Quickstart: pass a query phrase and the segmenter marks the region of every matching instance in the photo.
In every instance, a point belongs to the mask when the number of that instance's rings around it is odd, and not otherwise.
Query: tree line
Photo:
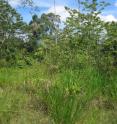
[[[96,67],[100,71],[105,72],[109,72],[116,69],[117,65],[117,22],[105,22],[100,19],[100,15],[103,10],[108,4],[104,2],[98,2],[98,0],[87,0],[79,1],[80,8],[76,9],[72,9],[65,7],[66,11],[68,11],[70,15],[66,20],[62,29],[61,26],[61,21],[60,16],[53,13],[44,14],[44,12],[41,16],[35,15],[32,16],[32,19],[29,24],[23,22],[23,19],[19,13],[13,8],[10,5],[6,0],[0,0],[0,66],[15,66],[22,67],[26,65],[32,65],[34,61],[35,61],[49,65],[51,64],[56,66],[60,69],[66,68],[75,69],[87,67],[89,65]]]

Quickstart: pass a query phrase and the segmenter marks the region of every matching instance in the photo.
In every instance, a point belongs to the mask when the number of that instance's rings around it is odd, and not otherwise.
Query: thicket
[[[85,66],[87,62],[87,64],[91,64],[96,66],[101,69],[107,70],[116,67],[116,60],[117,56],[116,54],[117,50],[116,39],[116,28],[117,22],[110,22],[106,23],[101,20],[99,16],[104,8],[107,4],[103,2],[99,2],[99,3],[95,0],[91,2],[83,1],[85,2],[79,2],[80,6],[79,10],[72,10],[66,7],[66,9],[70,15],[67,19],[64,25],[64,29],[60,29],[60,25],[61,21],[59,16],[52,13],[46,14],[42,14],[40,18],[36,15],[32,16],[32,20],[28,25],[23,22],[21,17],[6,1],[2,0],[0,1],[1,9],[1,21],[0,25],[1,29],[1,43],[0,45],[1,49],[0,56],[2,61],[4,61],[0,63],[2,64],[6,61],[6,65],[13,62],[13,61],[17,64],[16,60],[21,56],[22,60],[27,56],[32,56],[32,58],[36,59],[40,62],[44,60],[46,62],[51,61],[50,64],[56,64],[54,65],[65,67],[65,66],[77,68],[79,66]]]

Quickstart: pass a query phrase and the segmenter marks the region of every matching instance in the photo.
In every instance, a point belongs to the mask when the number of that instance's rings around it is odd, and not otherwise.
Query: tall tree
[[[4,59],[9,60],[13,58],[14,59],[13,57],[15,56],[15,51],[19,48],[16,46],[19,46],[21,42],[20,41],[18,42],[19,37],[21,34],[22,29],[23,31],[24,22],[23,24],[21,16],[17,13],[15,9],[12,8],[6,0],[0,0],[0,59]]]
[[[29,31],[31,32],[30,39],[29,43],[27,43],[28,45],[27,44],[28,48],[28,51],[32,52],[33,51],[37,49],[35,48],[37,48],[40,41],[40,40],[42,41],[44,39],[49,38],[55,41],[56,41],[57,37],[57,35],[56,35],[59,30],[60,22],[60,18],[59,16],[54,14],[55,13],[49,13],[47,14],[42,14],[39,18],[37,15],[33,15],[32,18],[32,19],[29,24],[30,29]]]

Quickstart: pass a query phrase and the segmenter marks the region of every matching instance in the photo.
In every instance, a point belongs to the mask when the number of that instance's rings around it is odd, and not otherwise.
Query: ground
[[[53,120],[48,111],[47,105],[43,102],[41,97],[40,96],[40,91],[42,87],[45,90],[47,90],[48,86],[49,83],[55,80],[57,80],[55,76],[49,76],[44,72],[44,68],[42,66],[38,65],[30,67],[26,67],[25,69],[17,68],[4,68],[0,69],[0,124],[51,124],[55,123],[51,120]],[[88,100],[86,105],[81,112],[81,116],[80,114],[77,124],[117,124],[117,105],[116,100],[112,102],[111,99],[109,102],[109,98],[103,97],[102,95],[98,94],[97,95]],[[42,86],[41,82],[42,82],[46,83]]]

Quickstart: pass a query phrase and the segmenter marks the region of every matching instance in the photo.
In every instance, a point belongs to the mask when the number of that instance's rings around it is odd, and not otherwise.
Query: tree
[[[47,38],[55,41],[57,38],[56,34],[59,30],[60,21],[60,17],[59,16],[52,13],[47,13],[49,14],[42,14],[39,18],[37,15],[33,15],[32,18],[32,19],[29,24],[29,30],[30,28],[29,32],[31,33],[30,37],[30,41],[27,43],[28,49],[28,51],[33,52],[34,50],[35,52],[38,47],[41,41],[43,42],[48,40],[44,40]],[[45,42],[44,44],[46,44]]]
[[[60,58],[58,57],[62,58],[63,62],[62,63],[65,67],[72,68],[85,67],[90,64],[90,65],[94,66],[95,65],[99,70],[101,67],[101,62],[100,64],[101,58],[101,50],[103,42],[105,42],[106,39],[102,37],[102,33],[103,34],[105,29],[104,22],[100,19],[99,15],[103,9],[107,4],[103,2],[98,2],[98,0],[84,0],[83,2],[79,2],[81,10],[71,9],[67,7],[66,8],[70,15],[70,17],[68,17],[66,23],[65,22],[65,27],[59,38],[60,40],[59,42],[60,50],[56,59]],[[60,53],[61,51],[61,55]]]
[[[16,51],[20,50],[19,49],[19,47],[22,43],[21,40],[19,36],[23,34],[21,34],[22,30],[23,32],[24,24],[21,17],[16,11],[16,10],[11,7],[7,1],[3,0],[1,0],[0,3],[0,29],[1,27],[0,32],[0,56],[1,60],[4,59],[7,61],[14,60],[15,60]]]
[[[40,36],[55,35],[55,31],[59,30],[60,21],[60,17],[59,16],[52,13],[47,13],[49,14],[42,14],[40,18],[36,15],[33,15],[32,18],[31,22],[29,24],[32,30],[33,34],[33,37],[36,33],[36,37],[38,34]]]
[[[106,41],[104,42],[102,52],[103,50],[104,58],[105,56],[108,60],[106,61],[110,62],[110,65],[113,66],[117,66],[117,22],[109,22],[105,24],[106,29],[107,33]],[[109,66],[108,64],[107,66]]]

